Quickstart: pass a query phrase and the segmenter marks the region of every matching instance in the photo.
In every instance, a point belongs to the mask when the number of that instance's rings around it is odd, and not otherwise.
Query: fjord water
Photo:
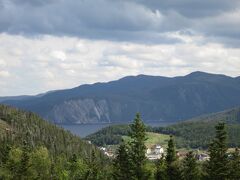
[[[90,134],[94,133],[103,128],[108,126],[121,124],[123,123],[101,123],[103,124],[97,123],[99,124],[69,124],[71,125],[64,124],[58,125],[60,126],[67,130],[71,131],[72,133],[81,137],[85,137]],[[163,126],[163,127],[174,123],[175,122],[170,122],[163,121],[159,122],[147,122],[146,125],[154,127],[159,126]]]

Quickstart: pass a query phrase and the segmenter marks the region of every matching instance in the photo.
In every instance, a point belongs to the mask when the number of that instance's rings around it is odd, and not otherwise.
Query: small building
[[[156,145],[155,148],[154,152],[155,150],[155,154],[163,154],[164,152],[163,146],[162,148],[160,145]]]
[[[209,155],[204,153],[201,153],[196,155],[197,160],[202,161],[206,161],[210,159],[210,156]]]
[[[105,152],[106,150],[106,148],[104,147],[100,147],[100,150]]]
[[[154,145],[154,146],[147,148],[146,153],[146,157],[150,160],[154,160],[159,159],[163,156],[164,152],[164,150],[162,146],[160,145]]]

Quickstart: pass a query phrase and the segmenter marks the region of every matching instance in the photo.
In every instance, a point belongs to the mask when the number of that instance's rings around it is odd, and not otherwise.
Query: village
[[[164,149],[164,147],[158,144],[153,144],[155,145],[151,145],[146,148],[146,158],[151,161],[155,161],[156,160],[161,159],[161,157],[165,157],[166,153],[166,149]],[[115,148],[111,148],[114,146],[109,146],[105,147],[99,147],[100,150],[106,155],[111,158],[114,158],[115,156]],[[205,161],[209,160],[209,155],[205,152],[197,150],[194,150],[196,159],[199,161]],[[185,158],[188,152],[187,150],[180,150],[176,152],[179,159],[181,159]]]

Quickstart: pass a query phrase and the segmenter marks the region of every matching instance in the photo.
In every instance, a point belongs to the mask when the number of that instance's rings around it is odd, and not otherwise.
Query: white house
[[[153,160],[160,159],[164,153],[164,150],[162,146],[158,145],[155,145],[150,148],[147,148],[146,152],[146,156],[149,160]]]
[[[156,145],[155,148],[154,152],[156,153],[154,154],[163,154],[164,152],[164,150],[162,146],[158,145]]]

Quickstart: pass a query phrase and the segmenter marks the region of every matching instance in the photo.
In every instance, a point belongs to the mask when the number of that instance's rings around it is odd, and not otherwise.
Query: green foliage
[[[29,169],[30,165],[29,158],[30,160],[29,148],[27,143],[25,141],[24,143],[24,147],[23,145],[22,152],[19,167],[17,171],[19,179],[27,179],[28,177]]]
[[[94,144],[98,146],[111,145],[115,145],[120,144],[122,140],[122,136],[126,136],[129,134],[130,130],[130,126],[128,125],[112,125],[114,126],[109,126],[102,129],[101,130],[86,137],[85,139],[90,141]]]
[[[191,120],[179,123],[165,127],[155,127],[150,130],[158,133],[169,134],[174,135],[176,140],[176,144],[178,148],[200,148],[207,149],[211,141],[214,137],[215,131],[215,126],[220,122],[226,122],[226,130],[228,134],[228,140],[229,140],[227,145],[230,147],[240,147],[240,108],[236,108],[234,109],[209,115],[198,117]]]
[[[16,146],[23,146],[24,142],[28,143],[29,148],[34,148],[40,146],[46,147],[51,155],[56,156],[60,155],[64,153],[68,159],[74,154],[77,154],[83,157],[90,157],[92,150],[96,151],[98,157],[104,159],[104,156],[98,151],[97,151],[95,146],[90,144],[76,136],[65,130],[42,119],[34,113],[22,111],[17,109],[2,105],[0,105],[0,119],[8,124],[9,128],[0,134],[0,144],[4,143],[4,141],[8,141],[8,144],[13,144]]]
[[[167,180],[167,168],[166,163],[163,155],[158,161],[157,159],[156,166],[155,179],[158,180]]]
[[[236,148],[234,153],[232,153],[232,158],[230,164],[230,174],[229,178],[233,180],[240,179],[240,152],[238,148]]]
[[[177,156],[175,148],[175,145],[174,140],[172,136],[170,136],[170,140],[168,141],[168,145],[166,158],[167,174],[167,178],[170,180],[181,179],[181,175],[180,166]]]
[[[200,180],[200,170],[193,152],[191,150],[186,156],[186,157],[183,161],[183,176],[184,180]]]
[[[6,123],[0,133],[0,179],[14,180],[31,179],[39,179],[45,180],[49,179],[58,180],[82,179],[86,180],[97,179],[107,179],[110,177],[110,173],[101,173],[107,170],[106,169],[110,167],[110,161],[94,146],[64,130],[41,119],[35,114],[0,105],[0,121]]]
[[[133,176],[132,165],[132,161],[130,159],[130,147],[128,146],[123,142],[122,142],[119,147],[116,154],[116,157],[113,162],[113,178],[116,180],[124,180],[128,179],[131,180],[131,179]]]
[[[131,155],[131,159],[133,167],[133,172],[136,177],[136,179],[140,180],[141,179],[147,179],[147,175],[148,176],[145,168],[146,162],[146,158],[145,154],[146,150],[145,142],[147,138],[146,137],[146,129],[144,124],[141,119],[139,114],[137,114],[135,119],[134,120],[133,124],[130,125],[131,130],[130,133],[131,140],[130,142],[131,152],[130,150]]]
[[[214,180],[223,180],[228,179],[229,173],[229,164],[227,152],[227,133],[225,129],[225,125],[224,123],[220,123],[215,127],[216,129],[216,134],[215,138],[212,142],[209,148],[210,159],[208,165],[208,171],[209,179]]]
[[[175,147],[174,140],[172,136],[170,136],[170,140],[168,142],[167,152],[166,159],[166,163],[169,165],[178,159],[177,158]]]
[[[32,178],[35,179],[47,179],[50,177],[51,171],[50,173],[51,167],[51,160],[49,154],[49,153],[46,147],[42,147],[42,146],[40,147],[35,149],[30,153],[29,162],[29,170]]]
[[[129,174],[128,175],[128,179],[131,179],[144,180],[149,178],[151,174],[147,169],[146,163],[147,161],[145,154],[146,150],[145,142],[147,138],[146,137],[146,128],[144,124],[141,119],[139,114],[137,114],[135,119],[134,120],[133,124],[130,125],[130,130],[129,135],[131,139],[128,142],[129,146],[124,145],[126,144],[121,144],[118,149],[117,152],[117,156],[114,162],[114,179],[123,179],[127,177],[125,175]],[[128,174],[123,174],[126,173]]]

